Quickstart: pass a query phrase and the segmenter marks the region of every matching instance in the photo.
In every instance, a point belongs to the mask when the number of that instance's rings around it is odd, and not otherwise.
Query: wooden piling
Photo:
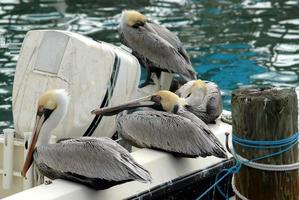
[[[278,140],[290,137],[298,131],[298,121],[297,98],[295,89],[285,88],[286,89],[276,88],[266,88],[262,89],[252,88],[242,88],[234,91],[232,95],[232,107],[233,129],[233,133],[242,138],[253,140]],[[252,168],[242,165],[241,171],[235,175],[235,186],[240,193],[251,200],[299,200],[299,179],[298,170],[282,172],[265,171]],[[282,165],[298,162],[298,146],[297,144],[288,151],[276,156],[257,161],[259,163]],[[251,149],[235,144],[235,149],[238,154],[244,158],[251,159],[265,155],[274,152],[281,150],[279,149],[264,150]]]

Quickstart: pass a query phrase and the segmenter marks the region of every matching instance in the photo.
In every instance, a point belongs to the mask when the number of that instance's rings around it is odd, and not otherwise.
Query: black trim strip
[[[101,104],[100,108],[102,108],[108,105],[111,98],[113,94],[114,88],[115,87],[119,71],[120,65],[120,57],[115,52],[115,58],[112,72],[111,74],[109,87],[107,89],[103,100]],[[92,136],[92,135],[102,119],[103,116],[96,115],[91,123],[88,128],[83,135],[83,137],[88,137]]]
[[[206,179],[212,179],[208,184],[203,183],[202,187],[198,187],[195,192],[197,197],[215,182],[215,178],[216,174],[222,170],[230,167],[235,164],[234,160],[231,158],[219,162],[205,169],[201,169],[190,174],[185,175],[174,179],[174,180],[163,183],[138,194],[132,196],[124,199],[127,200],[137,200],[142,199],[146,200],[148,199],[152,200],[169,199],[177,199],[173,197],[177,194],[182,193],[186,187],[199,184]],[[233,192],[231,188],[231,184],[228,185],[229,193],[229,197],[233,197]],[[226,177],[221,183],[222,185],[226,180],[230,180],[227,182],[231,183],[231,176]],[[209,194],[210,197],[210,194],[215,195],[212,190]],[[190,199],[186,195],[184,199]],[[187,195],[192,196],[192,193]],[[203,198],[206,199],[213,199],[211,198]],[[197,194],[198,190],[200,192]],[[191,198],[194,199],[196,198]],[[220,198],[215,198],[218,199]]]

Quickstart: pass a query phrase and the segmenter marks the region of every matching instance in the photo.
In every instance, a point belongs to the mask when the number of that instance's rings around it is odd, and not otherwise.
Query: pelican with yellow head
[[[37,105],[36,121],[31,142],[22,172],[21,173],[24,178],[33,161],[41,173],[51,179],[55,179],[59,178],[81,183],[95,189],[105,189],[124,182],[135,180],[143,182],[151,181],[151,177],[147,170],[133,160],[129,152],[112,140],[108,138],[100,138],[84,137],[73,139],[67,139],[55,144],[48,144],[51,135],[51,131],[58,125],[65,115],[68,107],[69,98],[66,92],[61,89],[54,89],[46,92],[39,97]]]
[[[215,83],[206,81],[198,80],[193,80],[195,81],[190,81],[185,84],[176,91],[176,94],[186,101],[187,104],[186,109],[191,112],[202,120],[206,123],[215,123],[215,121],[221,114],[223,110],[223,105],[222,101],[221,92],[219,88]]]
[[[142,87],[150,83],[151,79],[151,74],[154,73],[160,75],[161,71],[172,73],[176,73],[183,77],[187,81],[196,79],[196,73],[193,68],[186,50],[177,36],[166,28],[152,21],[138,11],[132,10],[124,10],[121,16],[121,20],[119,28],[119,34],[121,42],[132,49],[133,53],[138,59],[141,64],[146,68],[148,72],[146,80],[141,86]]]
[[[121,136],[132,144],[138,147],[144,147],[156,149],[169,152],[178,156],[191,157],[199,157],[214,156],[222,158],[226,158],[226,153],[223,146],[210,130],[205,123],[185,108],[187,104],[186,101],[170,91],[162,90],[149,96],[128,102],[124,104],[116,106],[93,110],[92,113],[99,115],[113,115],[118,114],[116,118],[117,130]]]

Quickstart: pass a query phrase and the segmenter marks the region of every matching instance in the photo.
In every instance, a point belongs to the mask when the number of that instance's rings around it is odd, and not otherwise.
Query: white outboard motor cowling
[[[94,118],[90,111],[97,107],[116,105],[129,100],[135,92],[139,82],[140,76],[140,66],[137,59],[134,56],[122,49],[104,42],[97,42],[86,37],[73,33],[65,31],[47,30],[37,30],[28,32],[23,42],[17,65],[14,81],[13,92],[13,109],[14,127],[18,136],[23,137],[24,132],[32,131],[34,125],[37,108],[37,98],[45,91],[50,89],[65,88],[71,97],[67,114],[64,119],[53,132],[58,138],[75,137],[81,136],[85,133],[94,131],[93,136],[104,136],[111,137],[115,131],[115,116]]]

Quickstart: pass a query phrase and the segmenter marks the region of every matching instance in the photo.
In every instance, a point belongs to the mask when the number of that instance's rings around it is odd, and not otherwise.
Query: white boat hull
[[[41,196],[46,200],[73,199],[71,200],[82,199],[125,199],[144,194],[162,185],[172,184],[173,181],[186,176],[202,171],[208,174],[210,168],[224,161],[224,159],[220,159],[215,157],[199,158],[194,159],[190,158],[177,158],[168,153],[144,148],[136,150],[132,154],[136,161],[145,167],[151,174],[153,178],[153,182],[147,184],[134,181],[115,186],[105,190],[97,191],[80,184],[62,180],[55,180],[50,184],[46,185],[44,184],[22,192],[13,195],[6,198],[8,200],[19,200],[29,199],[33,200],[36,199],[40,200]],[[225,141],[225,132],[231,132],[231,126],[218,120],[217,123],[209,126],[213,132],[220,140],[224,145]],[[13,185],[22,183],[22,178],[18,176],[14,176],[13,181],[15,181]],[[16,190],[12,193],[22,190],[22,187],[15,187]],[[0,189],[1,195],[4,190]],[[16,175],[21,172],[16,171]]]

